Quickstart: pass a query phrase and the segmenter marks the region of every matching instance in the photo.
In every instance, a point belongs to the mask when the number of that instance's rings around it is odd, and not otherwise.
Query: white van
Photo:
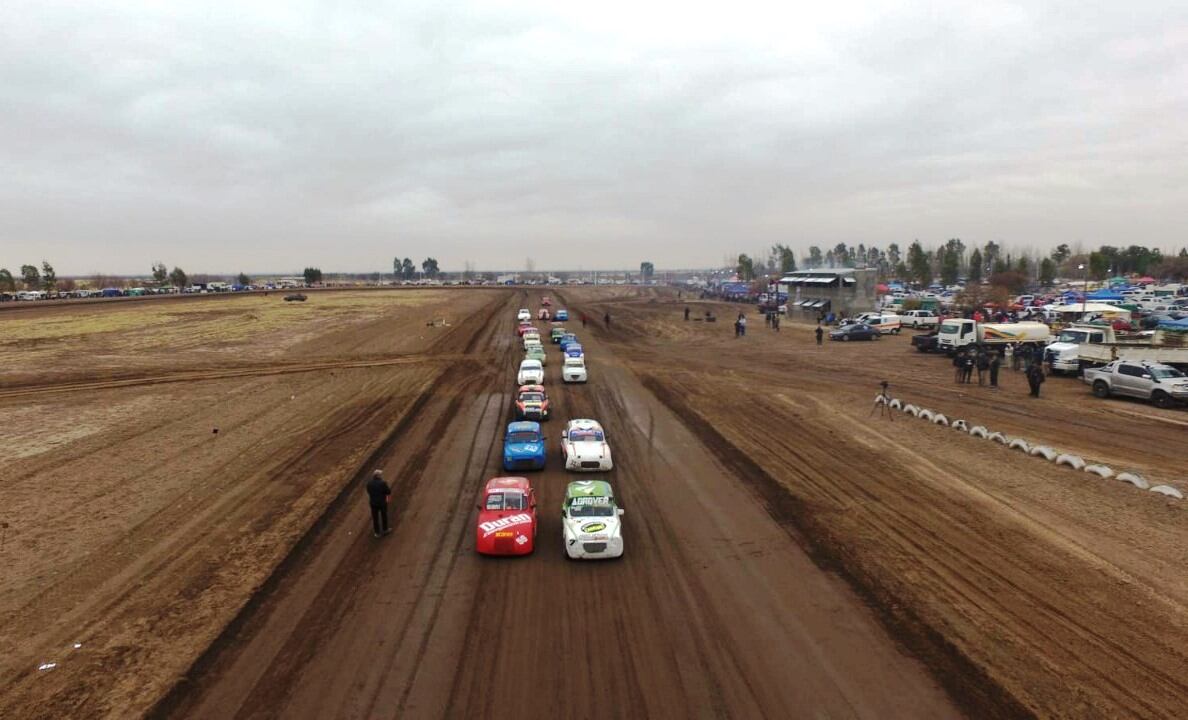
[[[878,330],[880,334],[897,334],[901,332],[902,322],[901,316],[896,314],[887,314],[871,313],[866,315],[860,321]]]
[[[904,312],[901,316],[901,325],[914,328],[936,328],[939,323],[939,317],[935,311],[929,310],[912,310]]]

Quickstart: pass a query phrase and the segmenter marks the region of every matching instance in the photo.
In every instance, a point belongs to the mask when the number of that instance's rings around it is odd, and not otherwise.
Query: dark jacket
[[[389,485],[380,477],[373,476],[366,484],[366,490],[368,494],[371,507],[384,507],[391,492]]]
[[[1029,369],[1027,373],[1027,378],[1030,384],[1038,385],[1044,382],[1045,378],[1044,372],[1039,364],[1033,364]]]

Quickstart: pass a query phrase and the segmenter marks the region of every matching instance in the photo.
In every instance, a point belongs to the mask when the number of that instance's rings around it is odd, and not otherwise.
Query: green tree
[[[795,252],[787,246],[782,244],[776,244],[772,249],[776,264],[775,269],[782,274],[785,274],[796,270]]]
[[[892,243],[888,245],[887,254],[887,261],[890,266],[897,268],[901,263],[901,252],[897,243]]]
[[[809,250],[809,254],[805,265],[809,268],[817,268],[821,267],[823,262],[821,249],[817,246],[810,246]]]
[[[1054,264],[1054,268],[1063,263],[1071,257],[1072,253],[1068,245],[1066,244],[1060,244],[1052,251],[1050,256]]]
[[[739,254],[737,261],[736,271],[740,280],[746,282],[753,280],[755,276],[753,260],[747,254]]]
[[[53,292],[57,286],[57,282],[56,273],[52,265],[43,259],[42,268],[42,289],[48,292]]]
[[[152,276],[156,284],[163,285],[167,278],[167,269],[165,265],[159,261],[152,264]]]
[[[410,280],[416,277],[416,273],[415,266],[411,260],[412,259],[405,257],[401,263],[401,275],[404,280]]]
[[[971,283],[976,282],[980,282],[983,276],[983,258],[980,251],[976,248],[970,253],[969,264],[968,279]]]
[[[393,275],[395,279],[400,279],[402,275],[402,264],[400,256],[396,256],[393,260]]]
[[[10,271],[6,268],[0,268],[0,291],[15,292],[16,288],[15,279]]]
[[[429,278],[436,278],[440,272],[438,262],[435,258],[429,257],[422,262],[422,270],[425,276]]]
[[[959,274],[960,255],[953,246],[945,247],[941,264],[940,273],[942,283],[947,286],[956,284]]]
[[[1030,272],[1029,264],[1025,256],[1020,256],[1014,269],[1025,276],[1029,276]]]
[[[303,271],[303,276],[306,284],[311,285],[322,282],[323,273],[319,268],[311,267],[306,267]]]
[[[908,248],[907,261],[907,266],[911,279],[920,284],[926,286],[931,283],[932,277],[932,272],[929,255],[923,249],[918,240],[912,243]]]
[[[26,290],[35,290],[39,289],[40,283],[40,274],[37,267],[32,265],[22,265],[21,270],[22,282],[24,283]]]
[[[188,286],[188,278],[186,273],[180,267],[174,267],[168,276],[172,285],[180,290]]]
[[[894,266],[894,274],[896,278],[904,281],[908,281],[910,280],[908,268],[904,262],[900,261]]]
[[[246,286],[251,284],[251,278],[241,271],[236,278],[237,285]]]
[[[1088,274],[1092,279],[1101,280],[1105,279],[1108,275],[1110,270],[1110,258],[1107,254],[1100,251],[1090,252],[1088,266]]]
[[[834,262],[838,265],[849,267],[853,267],[852,257],[852,253],[845,243],[838,243],[833,250]]]
[[[1056,261],[1052,258],[1043,258],[1040,263],[1039,270],[1039,281],[1041,285],[1050,286],[1054,283],[1056,271]]]
[[[648,260],[640,263],[640,273],[641,277],[644,282],[650,282],[654,275],[654,264]]]

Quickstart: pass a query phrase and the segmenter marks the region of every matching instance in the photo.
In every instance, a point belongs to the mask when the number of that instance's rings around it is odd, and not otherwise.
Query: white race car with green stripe
[[[562,510],[563,536],[567,556],[571,559],[602,559],[617,558],[623,555],[623,546],[621,517],[625,511],[617,506],[610,484],[605,481],[579,481],[568,484]]]

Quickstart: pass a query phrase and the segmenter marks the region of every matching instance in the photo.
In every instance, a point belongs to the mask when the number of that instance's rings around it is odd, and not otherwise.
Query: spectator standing
[[[687,305],[684,309],[684,321],[689,321],[690,315],[690,309]]]
[[[815,330],[816,345],[820,346],[822,345],[823,335],[823,330],[819,322]]]
[[[1001,354],[995,349],[991,354],[989,361],[989,375],[990,387],[997,389],[998,385],[998,377],[1001,360]]]
[[[1040,398],[1040,388],[1045,379],[1041,363],[1037,362],[1032,362],[1028,368],[1027,373],[1027,378],[1030,390],[1030,395],[1036,398]]]
[[[376,469],[366,485],[373,528],[373,537],[390,534],[388,510],[388,503],[390,499],[391,491],[390,486],[384,481],[381,469]]]

